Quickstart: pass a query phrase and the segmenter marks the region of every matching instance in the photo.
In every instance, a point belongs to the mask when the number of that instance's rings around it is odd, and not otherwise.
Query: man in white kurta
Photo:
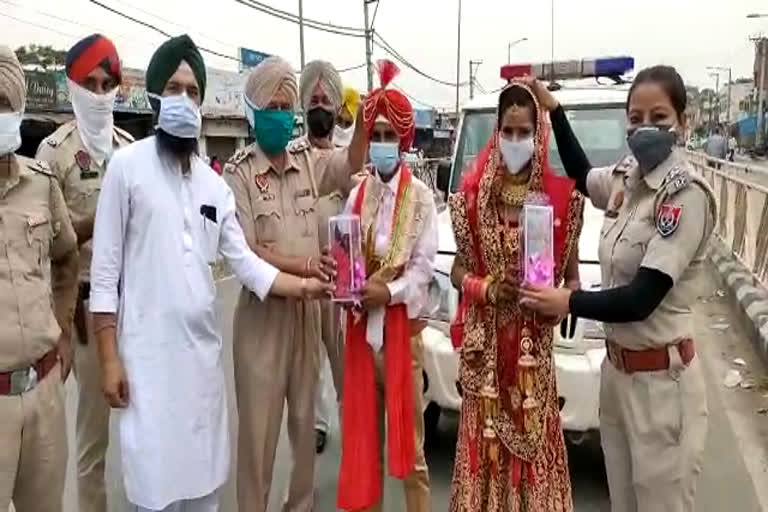
[[[153,105],[158,113],[157,135],[133,144],[115,153],[106,172],[95,218],[90,305],[99,344],[105,395],[112,406],[119,408],[119,429],[123,470],[127,497],[139,510],[205,512],[218,510],[217,490],[229,476],[230,445],[224,375],[221,358],[222,341],[216,322],[216,290],[211,269],[221,253],[239,280],[262,300],[269,294],[311,297],[329,285],[280,273],[249,250],[235,214],[235,198],[226,183],[197,156],[196,146],[200,128],[199,109],[206,79],[192,41],[184,37],[171,39],[161,48],[164,66],[171,66],[159,80],[151,80],[153,62],[148,69],[147,90],[157,95]]]

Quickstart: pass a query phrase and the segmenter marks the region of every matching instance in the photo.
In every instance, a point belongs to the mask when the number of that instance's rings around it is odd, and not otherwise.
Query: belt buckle
[[[37,373],[34,367],[29,367],[24,369],[13,371],[10,378],[10,395],[19,395],[27,392],[33,389],[37,385],[38,379]]]

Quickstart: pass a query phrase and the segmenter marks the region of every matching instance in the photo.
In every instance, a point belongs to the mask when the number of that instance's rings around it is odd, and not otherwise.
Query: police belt
[[[58,353],[57,348],[53,348],[35,363],[28,367],[6,372],[0,372],[0,396],[17,395],[30,391],[40,382],[44,379],[47,375],[56,365],[58,361]]]
[[[79,286],[78,295],[75,307],[74,320],[74,325],[78,338],[78,342],[82,345],[87,345],[88,341],[87,330],[87,313],[85,305],[85,302],[89,300],[90,292],[90,282],[80,282]]]
[[[695,356],[695,346],[692,338],[683,338],[675,342],[661,348],[642,350],[630,350],[622,347],[613,340],[606,340],[607,356],[615,368],[625,373],[631,374],[637,372],[650,372],[667,370],[670,366],[669,346],[674,346],[678,351],[683,364],[687,367]]]

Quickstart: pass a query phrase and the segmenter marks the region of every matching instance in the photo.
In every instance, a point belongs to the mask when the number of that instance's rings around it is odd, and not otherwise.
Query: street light
[[[511,64],[511,48],[519,43],[527,41],[529,39],[526,37],[524,37],[517,40],[508,43],[508,64]]]
[[[726,72],[727,70],[728,74],[727,111],[726,122],[730,129],[731,100],[732,69],[729,66],[728,68],[724,67],[708,66],[706,69],[710,71]],[[719,94],[718,96],[718,108],[719,106]]]

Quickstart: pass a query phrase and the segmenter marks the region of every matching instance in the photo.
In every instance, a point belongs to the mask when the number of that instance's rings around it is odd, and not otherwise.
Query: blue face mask
[[[399,148],[397,143],[391,142],[370,142],[369,155],[371,163],[375,166],[379,174],[383,178],[388,178],[392,176],[396,170],[399,159]]]

